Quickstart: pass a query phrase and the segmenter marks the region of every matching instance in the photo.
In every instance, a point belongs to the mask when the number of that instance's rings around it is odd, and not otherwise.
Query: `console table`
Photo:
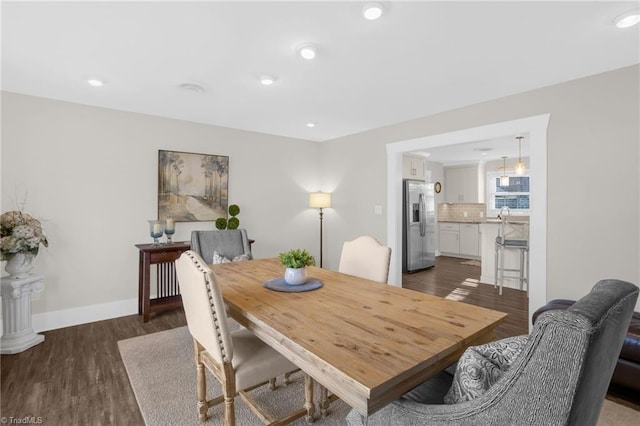
[[[3,319],[3,334],[0,340],[0,353],[5,354],[14,354],[19,353],[44,341],[46,337],[35,333],[32,327],[31,304],[31,297],[32,293],[43,291],[44,285],[44,276],[35,274],[19,278],[9,276],[1,278],[2,313]]]
[[[190,249],[190,242],[177,242],[169,244],[138,244],[134,245],[139,249],[139,295],[138,314],[143,316],[143,322],[148,322],[151,313],[183,307],[175,271],[174,261],[179,258],[182,253]],[[150,285],[151,265],[156,265],[157,278],[156,283],[156,298],[150,299]]]

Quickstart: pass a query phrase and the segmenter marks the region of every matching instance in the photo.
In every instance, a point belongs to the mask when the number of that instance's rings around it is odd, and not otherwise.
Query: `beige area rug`
[[[186,326],[174,329],[119,341],[118,346],[146,426],[181,425],[201,425],[197,416],[196,377],[192,340]],[[301,407],[304,402],[304,375],[300,371],[291,376],[292,383],[286,386],[283,384],[282,377],[278,377],[278,386],[273,392],[266,385],[250,393],[266,411],[275,416],[286,415]],[[346,416],[351,409],[343,402],[339,400],[331,404],[330,414],[322,419],[317,412],[315,425],[344,425]],[[235,401],[236,424],[240,426],[261,425],[260,421],[238,396]],[[219,404],[209,410],[209,418],[205,425],[222,425],[224,417],[223,405]],[[221,394],[219,383],[207,371],[207,395],[208,399]],[[308,425],[303,417],[292,424],[299,426]],[[316,384],[314,399],[318,401],[319,389]]]
[[[478,260],[466,260],[468,261],[463,261],[459,263],[462,265],[467,265],[480,267],[481,266],[481,262]]]
[[[186,327],[179,328],[119,341],[118,346],[143,417],[147,426],[182,425],[200,425],[196,409],[196,382],[193,356],[192,339]],[[278,389],[271,391],[266,387],[252,391],[252,395],[271,413],[275,415],[290,413],[302,405],[304,400],[303,373],[297,373],[292,377],[293,383],[287,386],[283,385],[280,377]],[[634,410],[606,399],[597,426],[637,426],[640,412]],[[344,425],[346,416],[350,409],[344,402],[339,400],[331,404],[331,414],[324,418],[317,417],[315,425]],[[238,426],[260,425],[261,423],[240,398],[236,398],[236,422]],[[219,405],[210,409],[207,425],[223,425],[223,407]],[[216,380],[207,373],[208,399],[220,394],[220,388]],[[307,425],[305,419],[300,419],[293,424],[297,426]],[[316,388],[316,401],[320,391]]]

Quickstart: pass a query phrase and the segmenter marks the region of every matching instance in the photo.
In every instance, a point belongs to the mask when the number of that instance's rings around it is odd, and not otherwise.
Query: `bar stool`
[[[528,222],[520,221],[510,221],[507,216],[503,216],[501,222],[498,235],[495,242],[495,280],[494,287],[499,286],[499,294],[502,295],[503,284],[505,276],[505,272],[517,272],[518,276],[511,276],[511,278],[518,278],[521,291],[526,282],[527,294],[529,289],[529,226]],[[504,259],[505,250],[519,250],[519,268],[505,268]]]

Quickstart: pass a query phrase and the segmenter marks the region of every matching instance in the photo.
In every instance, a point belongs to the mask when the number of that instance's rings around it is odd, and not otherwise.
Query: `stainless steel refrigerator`
[[[403,272],[412,272],[435,266],[435,197],[434,184],[416,180],[403,180]]]

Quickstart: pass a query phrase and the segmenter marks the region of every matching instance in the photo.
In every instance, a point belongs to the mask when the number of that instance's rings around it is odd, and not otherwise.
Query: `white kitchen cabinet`
[[[459,253],[463,255],[478,257],[480,256],[479,237],[479,224],[460,224]]]
[[[409,156],[403,156],[403,178],[407,179],[426,180],[426,159]]]
[[[480,258],[480,242],[479,225],[474,223],[439,222],[439,252],[443,255],[455,257],[470,258]]]
[[[478,170],[476,166],[471,167],[445,167],[445,184],[446,202],[453,203],[479,203],[478,190]]]
[[[456,223],[439,223],[439,250],[442,254],[455,255],[459,253],[460,224]]]

